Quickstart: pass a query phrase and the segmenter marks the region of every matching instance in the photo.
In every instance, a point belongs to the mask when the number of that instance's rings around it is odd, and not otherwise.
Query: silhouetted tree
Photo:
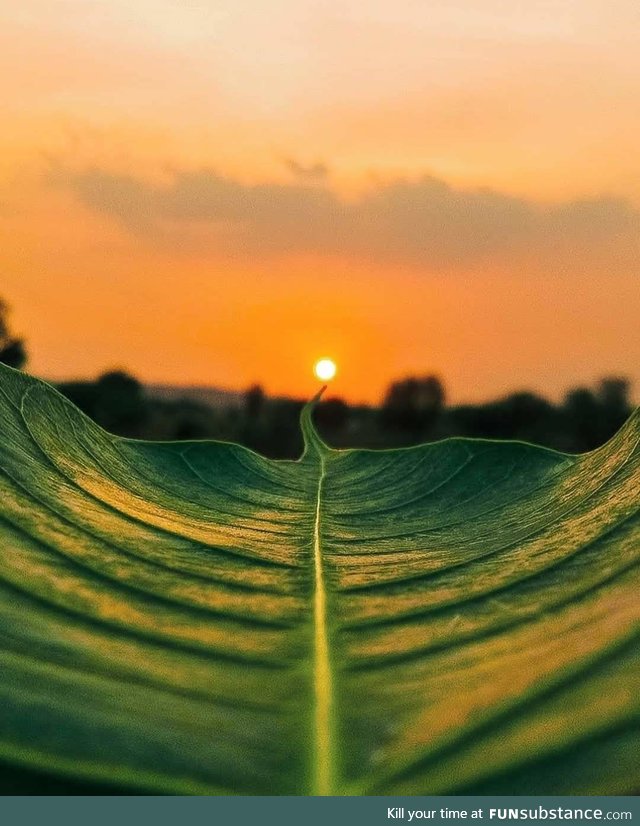
[[[630,415],[632,408],[629,398],[630,385],[627,379],[616,377],[605,377],[599,381],[595,391],[582,387],[571,390],[565,397],[563,408],[565,426],[572,449],[579,451],[594,449],[604,443],[616,433]]]
[[[244,394],[244,407],[247,418],[254,420],[259,418],[263,412],[265,401],[265,395],[261,386],[257,384],[253,384]]]
[[[300,415],[304,402],[293,399],[276,399],[270,403],[268,414],[267,430],[265,436],[265,445],[260,451],[274,458],[286,458],[295,459],[301,456],[303,449],[303,443],[300,425]]]
[[[8,311],[8,307],[4,301],[0,298],[0,362],[17,369],[21,369],[25,364],[27,360],[27,355],[23,340],[12,336],[9,330],[7,319]]]
[[[320,403],[317,407],[315,413],[315,420],[318,426],[321,431],[332,432],[340,431],[344,429],[348,422],[350,414],[350,409],[346,402],[339,398],[331,398]]]
[[[145,418],[146,411],[142,385],[139,381],[124,371],[117,370],[107,372],[100,376],[96,383],[97,393],[97,404],[96,415],[101,424],[107,429],[114,432],[130,435],[135,435]]]
[[[101,375],[96,382],[70,382],[58,384],[58,389],[83,411],[108,431],[125,436],[142,436],[149,410],[142,386],[136,379],[123,371],[111,371]]]
[[[442,410],[445,402],[445,391],[442,383],[438,377],[431,375],[420,378],[411,377],[392,383],[387,391],[382,408],[382,420],[385,425],[414,433],[425,432],[432,427]]]
[[[449,436],[467,436],[497,439],[518,439],[568,452],[581,452],[600,446],[621,427],[631,411],[629,383],[625,378],[605,377],[593,387],[578,387],[568,392],[562,404],[555,404],[534,393],[523,391],[483,404],[445,407],[445,393],[441,382],[434,376],[405,378],[390,385],[382,409],[365,406],[350,406],[341,398],[332,398],[318,404],[314,419],[323,438],[335,447],[389,448]],[[92,418],[108,430],[122,435],[156,439],[190,439],[211,438],[243,444],[263,455],[279,459],[297,459],[302,455],[303,447],[299,418],[304,401],[288,398],[269,399],[257,384],[245,391],[243,408],[235,401],[221,408],[183,398],[167,401],[146,396],[140,383],[126,372],[113,370],[94,381],[59,384],[59,389]]]
[[[601,404],[608,429],[612,431],[611,435],[619,429],[631,414],[632,406],[630,399],[630,383],[628,379],[621,377],[605,377],[598,383],[597,394]]]
[[[567,427],[573,442],[573,449],[578,451],[589,450],[597,447],[600,442],[599,436],[601,429],[599,400],[593,391],[585,387],[579,387],[571,390],[565,396],[563,407]]]
[[[544,441],[545,434],[553,433],[557,426],[555,421],[556,413],[554,406],[545,399],[529,392],[522,391],[483,405],[467,405],[452,409],[448,414],[451,435],[462,435],[480,438],[505,438],[536,442]]]

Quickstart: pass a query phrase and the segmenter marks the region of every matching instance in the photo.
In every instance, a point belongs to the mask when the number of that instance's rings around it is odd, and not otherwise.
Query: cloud
[[[562,268],[566,266],[634,267],[640,264],[640,213],[625,199],[603,197],[542,204],[486,188],[455,188],[441,179],[427,175],[413,181],[403,180],[375,184],[356,200],[345,200],[324,183],[297,181],[290,184],[270,183],[248,184],[208,169],[177,172],[168,184],[157,185],[129,176],[93,169],[74,171],[59,166],[52,174],[56,183],[75,192],[81,201],[94,210],[117,218],[131,231],[160,241],[182,230],[201,245],[255,255],[301,253],[334,254],[438,268],[466,267],[494,262],[538,259],[542,265]]]
[[[315,182],[321,182],[326,180],[329,175],[329,169],[327,165],[321,162],[317,162],[313,164],[305,165],[298,162],[294,159],[288,158],[284,158],[285,167],[292,173],[294,177],[302,181]]]

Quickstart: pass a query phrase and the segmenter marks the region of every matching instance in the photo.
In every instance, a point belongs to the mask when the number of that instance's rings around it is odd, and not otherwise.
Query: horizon
[[[223,0],[213,9],[147,0],[132,7],[123,0],[64,1],[40,0],[0,10],[0,63],[6,127],[0,138],[0,231],[3,236],[1,297],[12,307],[11,328],[27,340],[33,374],[94,376],[115,364],[152,383],[212,384],[238,390],[259,382],[269,394],[307,397],[314,392],[313,363],[325,355],[340,366],[333,392],[350,401],[377,403],[391,381],[408,375],[439,374],[453,402],[493,399],[524,388],[556,398],[568,389],[612,374],[629,377],[636,399],[640,382],[640,159],[634,149],[640,118],[636,104],[640,59],[634,38],[640,12],[630,0],[593,0],[552,9],[541,0],[517,9],[500,0],[421,6],[409,0],[370,4],[283,0],[276,15],[253,0]]]
[[[106,373],[113,372],[125,372],[140,383],[145,390],[156,388],[164,388],[177,391],[207,391],[218,392],[225,395],[242,397],[245,392],[255,386],[260,386],[267,398],[278,399],[286,399],[305,402],[313,397],[323,382],[316,380],[315,385],[308,396],[271,393],[259,382],[235,388],[213,383],[197,383],[183,384],[178,382],[148,381],[143,377],[134,374],[122,366],[116,366],[103,370],[92,376],[70,376],[63,378],[36,376],[27,366],[22,371],[53,385],[69,383],[90,383]],[[610,378],[626,379],[625,375],[601,375],[591,382],[579,382],[566,388],[557,394],[545,393],[544,389],[528,387],[515,387],[500,395],[474,399],[451,399],[447,391],[446,377],[436,376],[442,383],[446,392],[445,407],[463,406],[483,406],[522,393],[531,393],[546,400],[555,405],[561,405],[566,395],[572,390],[584,388],[593,390],[600,380]],[[378,407],[383,405],[385,388],[380,398],[371,401],[355,400],[334,391],[334,380],[325,381],[326,390],[323,397],[325,401],[334,398],[339,398],[345,401],[351,406],[365,406]],[[639,407],[636,386],[631,383],[629,397],[634,407]],[[397,376],[391,379],[390,384],[404,379],[426,377],[425,373]]]

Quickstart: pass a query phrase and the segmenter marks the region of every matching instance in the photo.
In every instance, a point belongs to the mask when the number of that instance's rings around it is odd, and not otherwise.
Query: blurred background
[[[638,102],[640,5],[634,0],[534,0],[518,5],[506,0],[373,0],[365,4],[351,0],[220,0],[185,4],[171,0],[36,0],[0,6],[0,294],[12,307],[2,309],[4,357],[55,384],[96,420],[115,433],[158,439],[214,437],[241,441],[271,456],[295,456],[299,453],[298,409],[319,388],[311,367],[325,355],[339,368],[317,417],[331,444],[384,447],[455,435],[526,439],[570,451],[588,450],[608,439],[638,400],[640,381],[640,109]]]
[[[629,379],[615,376],[602,377],[594,386],[580,386],[570,389],[558,404],[529,391],[521,391],[481,404],[448,404],[445,380],[435,375],[406,376],[391,382],[377,405],[353,404],[330,394],[318,405],[315,418],[320,433],[331,446],[379,448],[400,447],[453,436],[524,440],[568,452],[583,452],[600,446],[620,428],[632,411]],[[56,388],[105,429],[123,436],[153,440],[216,439],[239,442],[271,458],[299,458],[303,449],[298,418],[306,399],[267,395],[258,383],[238,392],[209,386],[184,386],[164,384],[145,384],[125,370],[111,370],[91,380],[58,382]],[[0,361],[18,369],[26,366],[28,355],[27,341],[11,334],[6,304],[0,301]]]

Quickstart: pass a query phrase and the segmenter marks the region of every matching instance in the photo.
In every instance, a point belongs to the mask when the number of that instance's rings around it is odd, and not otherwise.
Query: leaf
[[[269,461],[242,447],[225,443],[144,443],[109,436],[47,385],[4,367],[0,369],[0,758],[6,789],[111,789],[131,792],[285,794],[618,793],[640,789],[640,419],[637,414],[608,445],[587,455],[570,456],[525,444],[461,439],[391,451],[331,450],[316,436],[308,405],[301,421],[307,448],[300,462]]]

